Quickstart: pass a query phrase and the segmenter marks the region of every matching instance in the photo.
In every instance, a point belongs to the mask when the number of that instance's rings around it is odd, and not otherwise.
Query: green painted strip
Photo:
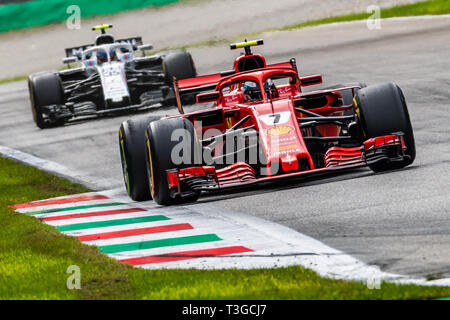
[[[105,227],[123,225],[134,224],[139,223],[159,221],[170,220],[170,218],[162,215],[155,215],[153,216],[142,217],[136,218],[123,219],[113,220],[101,221],[85,223],[81,223],[61,226],[55,226],[60,231],[70,231],[88,229]]]
[[[180,0],[130,0],[124,1],[98,0],[94,1],[90,0],[35,0],[22,3],[5,4],[0,6],[0,32],[29,27],[45,25],[57,22],[64,22],[74,18],[75,14],[79,13],[83,19],[93,16],[114,14],[129,10],[141,9],[150,6],[159,7],[177,2]],[[74,9],[73,5],[76,5],[78,10]]]
[[[127,251],[132,251],[165,247],[201,243],[217,241],[223,240],[214,234],[207,234],[205,235],[188,236],[186,237],[172,238],[131,243],[121,244],[102,246],[99,247],[102,252],[107,253],[115,253]]]
[[[117,203],[108,203],[93,205],[78,206],[72,207],[60,208],[31,212],[25,213],[28,215],[34,215],[52,213],[78,210],[94,208],[114,206],[125,205],[125,203],[121,203],[115,202]]]

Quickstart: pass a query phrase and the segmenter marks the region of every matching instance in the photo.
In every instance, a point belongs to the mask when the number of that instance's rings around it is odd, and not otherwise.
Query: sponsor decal
[[[275,126],[267,130],[267,134],[273,136],[281,136],[286,135],[293,131],[293,128],[289,126]]]
[[[289,155],[297,153],[301,151],[301,149],[290,149],[288,150],[275,152],[274,155],[275,156],[289,156]]]
[[[289,93],[291,93],[291,88],[289,87],[280,87],[282,88],[278,88],[278,93],[281,95]]]
[[[283,145],[292,143],[293,141],[297,141],[297,137],[295,136],[290,136],[288,137],[280,138],[277,140],[280,145]]]
[[[239,101],[238,96],[234,95],[232,96],[225,96],[224,98],[226,103],[232,103],[237,102]]]
[[[282,151],[294,149],[299,149],[299,146],[296,144],[290,144],[292,145],[288,145],[279,147],[279,151]]]

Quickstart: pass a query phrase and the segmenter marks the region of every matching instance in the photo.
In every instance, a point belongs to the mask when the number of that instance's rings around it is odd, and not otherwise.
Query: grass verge
[[[419,2],[412,4],[396,6],[384,9],[381,10],[381,18],[404,17],[412,16],[435,15],[450,14],[450,2],[447,0],[429,0],[427,1]],[[362,13],[351,14],[332,17],[310,21],[286,26],[282,28],[274,29],[270,29],[269,31],[273,30],[278,31],[284,31],[319,25],[341,22],[347,22],[368,19],[373,13],[362,12]]]
[[[143,270],[120,263],[102,254],[94,247],[85,245],[76,239],[62,234],[52,227],[44,224],[32,217],[17,213],[7,206],[14,204],[89,191],[83,187],[32,168],[0,157],[0,220],[2,224],[0,231],[0,299],[152,299],[156,300],[181,299],[332,299],[428,299],[441,298],[450,296],[450,287],[423,287],[412,285],[396,285],[383,282],[380,290],[369,290],[367,286],[361,283],[327,279],[321,277],[311,270],[299,267],[253,270],[220,270],[212,271],[190,270]],[[68,290],[66,284],[68,277],[67,268],[72,265],[80,266],[81,273],[81,290]]]
[[[27,79],[28,77],[24,75],[20,76],[18,76],[6,78],[0,79],[0,85],[12,82],[22,81]]]

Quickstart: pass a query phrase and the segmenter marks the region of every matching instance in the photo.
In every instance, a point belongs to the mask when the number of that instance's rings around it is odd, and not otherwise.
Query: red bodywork
[[[358,123],[357,110],[353,104],[345,106],[340,91],[345,90],[358,90],[357,86],[303,93],[301,88],[322,83],[321,75],[299,78],[294,61],[267,66],[264,57],[257,55],[242,55],[235,62],[233,71],[183,80],[175,82],[176,91],[194,93],[210,89],[216,92],[197,95],[198,101],[205,102],[215,101],[215,108],[180,115],[193,123],[198,137],[202,142],[214,145],[212,152],[214,158],[224,156],[223,142],[214,144],[214,137],[205,137],[205,133],[211,129],[215,129],[218,135],[225,135],[244,129],[258,136],[266,161],[259,171],[245,161],[239,161],[223,166],[212,165],[196,166],[167,172],[169,185],[175,195],[182,194],[185,182],[200,180],[204,182],[196,189],[203,190],[213,190],[273,180],[364,166],[389,154],[389,158],[401,158],[405,147],[402,135],[390,135],[364,141],[360,139],[356,145],[350,136],[348,145],[340,145],[334,141],[348,141],[342,134],[342,121]],[[238,90],[224,94],[222,89],[242,80],[250,80],[256,82],[263,89],[265,80],[275,76],[284,76],[296,80],[277,87],[277,97],[267,96],[265,91],[261,90],[262,98],[255,102],[244,102],[242,91]],[[245,71],[239,69],[244,63],[247,58],[263,64],[256,69]],[[324,149],[320,152],[311,151],[315,139]],[[332,117],[337,119],[322,123],[320,117]],[[308,123],[317,122],[313,126],[309,127]],[[202,121],[203,125],[199,127],[198,122]],[[214,119],[205,123],[205,119]]]

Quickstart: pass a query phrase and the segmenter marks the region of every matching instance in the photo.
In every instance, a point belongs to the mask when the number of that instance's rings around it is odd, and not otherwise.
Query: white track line
[[[37,207],[21,208],[16,209],[18,212],[27,214],[32,215],[36,212],[38,211],[49,210],[65,208],[68,208],[80,206],[93,205],[110,203],[114,202],[114,201],[110,199],[106,199],[104,200],[99,200],[85,201],[76,203],[58,204],[42,206]],[[58,212],[54,212],[50,214],[58,215]],[[107,207],[100,207],[96,209],[98,209],[105,208],[109,208]],[[59,212],[63,214],[63,211]]]
[[[200,229],[189,229],[187,230],[171,231],[167,232],[147,234],[134,236],[124,237],[111,239],[91,241],[85,243],[92,245],[101,246],[116,245],[130,243],[135,243],[147,241],[162,240],[170,238],[176,238],[194,236],[214,233],[210,232]]]
[[[175,246],[168,247],[164,247],[149,249],[138,250],[107,254],[107,255],[111,257],[119,260],[124,259],[137,258],[149,256],[169,254],[175,252],[180,252],[196,250],[213,249],[231,246],[242,246],[242,243],[232,242],[234,241],[217,240],[203,243],[189,244],[183,244]],[[177,264],[180,269],[187,269],[191,267],[185,265],[186,261],[182,261]],[[217,264],[215,268],[212,264],[212,268],[207,268],[200,266],[199,269],[217,269]],[[215,260],[216,256],[211,258],[206,258],[206,260]],[[156,264],[156,268],[160,269],[163,267],[158,267],[159,263]],[[239,268],[242,267],[238,261]],[[171,262],[167,264],[171,264],[175,262]]]
[[[6,158],[14,160],[37,168],[44,171],[69,180],[70,181],[76,183],[81,184],[91,189],[96,190],[106,189],[108,185],[111,185],[112,179],[110,183],[108,179],[100,181],[92,179],[66,167],[55,162],[39,158],[30,154],[4,146],[0,146],[0,154]]]
[[[56,212],[37,214],[29,214],[39,219],[46,218],[57,217],[61,217],[89,213],[118,210],[129,209],[133,208],[127,204],[123,204],[123,205],[100,207],[89,208],[77,210],[72,210]],[[68,219],[71,220],[73,219]]]
[[[189,223],[187,222],[182,222],[175,220],[162,220],[160,221],[156,221],[139,223],[108,227],[94,228],[81,230],[69,231],[64,231],[63,233],[70,236],[75,236],[75,237],[91,235],[102,233],[106,233],[113,232],[130,230],[146,228],[153,227],[157,227],[182,223]]]
[[[149,217],[157,216],[161,215],[149,211],[147,212],[141,211],[137,212],[119,214],[109,215],[95,217],[91,217],[71,219],[51,221],[46,221],[46,223],[52,226],[58,227],[67,226],[78,224],[98,222],[112,221],[126,219],[136,218]]]

